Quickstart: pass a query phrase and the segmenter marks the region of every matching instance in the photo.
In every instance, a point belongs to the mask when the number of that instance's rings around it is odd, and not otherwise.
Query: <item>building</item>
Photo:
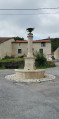
[[[4,58],[6,56],[10,56],[19,57],[23,55],[27,55],[28,47],[28,41],[26,40],[17,40],[15,41],[13,37],[11,38],[12,37],[7,38],[9,37],[5,38],[7,37],[4,38],[4,37],[1,38],[0,36],[0,59]],[[49,56],[50,53],[51,55],[51,44],[50,40],[33,40],[33,54],[37,52],[38,50],[39,53],[43,53],[46,57],[47,59]]]
[[[8,37],[0,37],[0,59],[4,58],[6,56],[12,56],[12,43],[14,40],[14,38]]]
[[[54,52],[54,58],[58,60],[59,60],[59,46]]]
[[[39,52],[44,54],[46,57],[47,59],[50,53],[51,55],[51,44],[50,40],[34,40],[33,43],[33,53]],[[12,43],[12,47],[13,55],[14,57],[18,57],[24,55],[24,54],[27,55],[28,47],[28,41],[26,40],[20,40],[22,41],[18,40],[20,41],[13,41]]]

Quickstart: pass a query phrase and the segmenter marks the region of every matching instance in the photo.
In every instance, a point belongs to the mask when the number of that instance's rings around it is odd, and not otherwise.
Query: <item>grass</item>
[[[36,69],[43,69],[55,67],[57,66],[38,66],[40,67],[36,67]],[[0,66],[0,70],[7,69],[9,68],[1,67]],[[17,69],[24,69],[24,67],[20,67]]]
[[[4,67],[0,67],[0,70],[7,69]]]
[[[1,59],[0,62],[9,62],[14,61],[12,62],[16,61],[14,62],[22,61],[25,59],[23,58],[12,58],[10,59]]]
[[[55,67],[57,66],[53,65],[55,66],[50,66],[46,65],[48,66],[40,66],[35,68],[38,69],[42,69]],[[17,69],[24,69],[24,67],[20,67]]]
[[[48,66],[40,66],[35,68],[38,69],[43,69],[55,67],[57,66],[53,65],[55,66],[50,66],[46,65]]]
[[[17,69],[24,69],[24,67],[20,67]]]

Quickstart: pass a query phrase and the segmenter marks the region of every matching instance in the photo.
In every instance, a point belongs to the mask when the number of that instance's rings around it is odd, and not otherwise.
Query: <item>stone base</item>
[[[29,82],[27,83],[33,82],[37,82],[42,83],[40,82],[50,81],[56,78],[54,75],[48,74],[44,74],[44,77],[39,79],[34,79],[36,80],[32,79],[27,79],[23,80],[25,79],[20,79],[16,78],[16,74],[11,74],[13,75],[9,75],[5,76],[6,79],[11,80],[14,82],[14,81],[17,82]]]
[[[33,57],[26,57],[25,60],[25,65],[24,70],[31,70],[35,69],[35,58]]]
[[[16,78],[21,79],[25,79],[23,80],[28,79],[39,79],[44,77],[45,70],[44,69],[36,70],[23,70],[15,69],[16,74]]]

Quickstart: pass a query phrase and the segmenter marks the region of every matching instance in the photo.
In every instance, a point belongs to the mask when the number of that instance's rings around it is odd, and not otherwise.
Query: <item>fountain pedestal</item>
[[[34,70],[35,68],[35,58],[33,57],[29,57],[25,58],[25,65],[24,70]]]

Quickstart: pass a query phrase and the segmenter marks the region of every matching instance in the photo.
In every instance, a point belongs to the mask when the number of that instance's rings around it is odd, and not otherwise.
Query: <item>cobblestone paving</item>
[[[0,70],[0,119],[59,119],[59,67],[55,67],[55,68],[46,69],[46,73],[48,73],[52,74],[56,76],[56,80],[55,78],[54,80],[40,83],[18,83],[5,79],[4,77],[7,75],[15,73],[14,70]]]

